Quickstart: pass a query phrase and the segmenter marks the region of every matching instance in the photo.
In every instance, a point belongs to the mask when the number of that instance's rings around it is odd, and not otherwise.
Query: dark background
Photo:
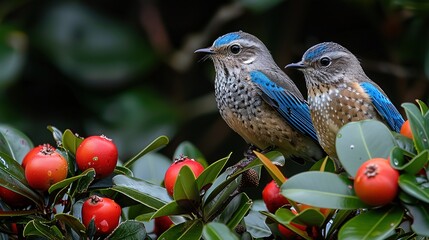
[[[210,163],[233,152],[233,159],[239,160],[246,146],[243,140],[228,128],[217,112],[213,94],[214,67],[211,61],[200,61],[203,56],[192,52],[197,49],[210,46],[217,37],[232,31],[243,30],[256,36],[264,42],[280,67],[299,61],[306,48],[323,41],[335,41],[352,51],[360,60],[368,76],[381,86],[400,110],[400,104],[418,99],[427,101],[429,65],[429,34],[428,21],[429,3],[425,1],[387,0],[343,0],[321,1],[302,0],[172,1],[126,1],[98,0],[76,1],[10,0],[0,2],[0,123],[11,125],[28,135],[35,145],[47,142],[54,143],[47,126],[52,125],[61,130],[69,129],[82,136],[105,134],[117,143],[121,160],[130,158],[159,135],[167,135],[171,142],[159,152],[172,159],[174,151],[182,141],[189,141],[199,148]],[[306,91],[302,73],[288,69],[287,72],[306,96]]]

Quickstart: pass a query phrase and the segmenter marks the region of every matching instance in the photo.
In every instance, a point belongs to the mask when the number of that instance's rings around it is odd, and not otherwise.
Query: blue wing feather
[[[283,88],[279,86],[274,82],[269,79],[265,74],[259,71],[253,71],[250,73],[251,81],[254,83],[262,90],[264,94],[268,97],[267,102],[275,108],[286,121],[290,125],[295,128],[302,133],[308,135],[317,141],[317,137],[316,132],[312,123],[309,108],[307,104],[304,100],[298,98]]]
[[[393,131],[399,132],[401,127],[404,122],[403,118],[399,112],[389,99],[374,85],[370,82],[364,82],[359,84],[371,98],[372,102],[379,114],[383,117]]]

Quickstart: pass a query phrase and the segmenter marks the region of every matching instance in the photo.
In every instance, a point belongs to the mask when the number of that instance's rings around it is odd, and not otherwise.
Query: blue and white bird
[[[312,124],[308,105],[299,90],[289,77],[277,66],[265,45],[257,37],[242,31],[225,34],[216,39],[211,47],[196,50],[195,52],[204,53],[213,61],[216,73],[215,82],[215,97],[220,114],[227,124],[249,144],[262,150],[274,147],[280,148],[285,157],[310,161],[319,160],[326,155],[318,143],[316,132]]]
[[[350,122],[368,119],[375,119],[383,122],[394,131],[399,132],[404,120],[399,112],[381,88],[366,75],[357,58],[348,50],[339,44],[332,42],[324,42],[313,46],[304,53],[301,61],[297,63],[293,63],[286,66],[288,68],[294,68],[303,72],[305,79],[308,92],[308,101],[313,123],[315,127],[320,144],[328,155],[336,160],[337,157],[335,143],[336,136],[339,129],[344,125]]]

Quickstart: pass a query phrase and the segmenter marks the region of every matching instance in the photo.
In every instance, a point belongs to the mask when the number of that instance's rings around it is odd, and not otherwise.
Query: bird
[[[328,155],[335,160],[338,161],[335,145],[336,135],[341,127],[350,122],[359,121],[367,119],[379,120],[385,124],[393,131],[399,132],[404,120],[402,116],[382,89],[366,75],[358,59],[349,50],[337,43],[333,42],[321,42],[311,47],[304,53],[300,62],[288,64],[285,68],[291,68],[296,69],[302,72],[304,76],[307,90],[307,99],[310,109],[312,121],[317,133],[318,139],[321,146]]]
[[[228,33],[217,38],[210,47],[198,49],[194,52],[206,54],[203,59],[211,59],[214,65],[215,73],[214,90],[217,107],[222,117],[229,127],[243,138],[249,147],[248,153],[254,149],[264,150],[269,149],[279,149],[286,159],[292,159],[298,162],[313,162],[323,158],[326,154],[318,143],[316,132],[312,124],[308,104],[295,84],[276,63],[264,43],[252,34],[242,31]]]

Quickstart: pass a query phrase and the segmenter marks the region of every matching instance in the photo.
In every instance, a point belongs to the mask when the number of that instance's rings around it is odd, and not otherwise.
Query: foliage
[[[207,165],[203,155],[190,141],[178,145],[176,153],[196,158],[206,167],[196,179],[188,166],[180,170],[171,198],[162,184],[136,177],[138,170],[132,166],[144,160],[143,156],[167,145],[169,141],[165,136],[158,137],[133,157],[116,166],[114,173],[105,179],[96,179],[93,168],[82,171],[75,167],[75,153],[82,139],[68,129],[62,132],[53,126],[48,127],[57,143],[57,151],[66,156],[71,169],[66,179],[51,186],[47,192],[36,191],[27,185],[20,162],[23,156],[34,144],[20,131],[7,126],[2,126],[0,152],[0,185],[29,199],[34,204],[22,209],[14,209],[3,203],[0,215],[2,238],[9,234],[13,239],[19,236],[12,232],[11,224],[18,224],[18,234],[28,238],[64,239],[99,238],[90,224],[87,229],[82,223],[80,209],[83,202],[92,194],[113,198],[123,209],[120,225],[107,237],[113,239],[125,236],[135,239],[149,239],[156,237],[163,239],[238,239],[245,235],[251,239],[278,236],[277,224],[281,224],[304,239],[323,238],[372,239],[429,237],[429,189],[427,164],[429,160],[426,133],[429,123],[427,106],[419,100],[420,109],[412,103],[403,103],[414,136],[413,140],[389,131],[385,125],[377,121],[371,120],[350,123],[341,128],[337,138],[337,152],[345,171],[337,173],[331,166],[329,158],[322,159],[310,169],[287,178],[279,171],[278,164],[288,165],[275,150],[266,154],[255,152],[255,160],[243,167],[226,167],[231,155]],[[390,158],[390,164],[400,172],[399,184],[400,192],[395,200],[385,206],[371,207],[362,202],[353,190],[353,177],[361,164],[374,157]],[[258,199],[252,200],[241,183],[242,173],[252,168],[259,172],[262,165],[271,177],[281,185],[281,192],[291,202],[271,214]],[[171,216],[175,224],[159,236],[154,236],[149,224],[156,217]],[[142,166],[156,168],[157,163],[148,162]]]

